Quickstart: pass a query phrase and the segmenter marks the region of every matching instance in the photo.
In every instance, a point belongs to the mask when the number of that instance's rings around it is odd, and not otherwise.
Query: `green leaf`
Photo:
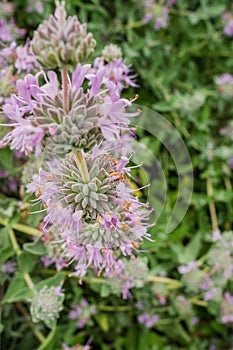
[[[15,199],[9,198],[0,198],[0,217],[6,219],[12,218],[12,217],[16,211],[19,206],[18,207],[18,203]]]
[[[33,292],[27,285],[21,272],[17,272],[15,276],[8,287],[3,299],[2,303],[9,303],[21,301],[26,301],[31,297],[33,296]]]
[[[179,344],[186,345],[190,343],[191,339],[189,335],[181,324],[175,321],[172,321],[171,319],[171,323],[164,325],[158,324],[156,327],[159,329],[157,330],[164,332],[166,335],[167,333],[168,338],[176,340]]]
[[[103,313],[99,313],[95,318],[98,323],[100,327],[104,332],[108,332],[109,328],[109,323],[107,314]]]
[[[184,253],[184,262],[187,262],[194,261],[197,257],[201,247],[201,236],[200,234],[196,234],[187,246]]]
[[[44,341],[37,350],[54,350],[54,344],[56,339],[56,335],[57,329],[55,326],[48,335]]]
[[[25,243],[23,246],[23,248],[25,251],[35,255],[42,256],[46,254],[46,250],[43,244],[40,239],[37,239],[36,241],[28,243]]]
[[[1,169],[8,170],[8,171],[12,171],[13,169],[13,151],[8,148],[4,148],[0,150],[0,161]]]
[[[17,258],[19,266],[21,270],[27,273],[30,273],[33,269],[37,261],[37,257],[34,256],[26,252],[22,252]]]
[[[65,272],[58,272],[57,274],[52,277],[49,278],[42,281],[37,284],[39,288],[40,289],[44,287],[44,286],[53,287],[51,286],[56,286],[60,285],[60,283],[64,281],[67,275]]]
[[[2,333],[4,329],[4,326],[1,322],[0,324],[0,335]]]
[[[104,298],[110,295],[111,293],[111,289],[109,285],[105,284],[103,284],[102,286],[101,284],[100,295],[100,296]]]
[[[152,108],[153,106],[153,110],[154,108],[156,111],[163,112],[167,112],[172,111],[173,108],[172,105],[169,105],[168,102],[164,101],[160,101],[162,102],[159,102],[155,104],[153,104]]]
[[[5,227],[1,229],[0,230],[0,262],[4,262],[14,255],[14,251],[11,243],[9,237],[9,228]]]

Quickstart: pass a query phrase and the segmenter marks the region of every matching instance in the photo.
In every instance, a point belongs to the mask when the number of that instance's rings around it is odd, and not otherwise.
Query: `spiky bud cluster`
[[[56,323],[56,319],[59,317],[59,313],[63,308],[64,293],[62,293],[60,287],[52,287],[44,286],[41,290],[37,292],[31,300],[30,310],[33,322],[37,322],[42,321],[50,328],[54,327]]]
[[[99,116],[99,105],[96,101],[95,98],[88,93],[83,93],[83,89],[81,87],[79,90],[73,91],[70,90],[69,99],[70,109],[67,116],[62,105],[62,98],[61,91],[54,100],[44,97],[44,101],[34,109],[34,114],[41,115],[42,113],[50,118],[50,122],[56,122],[57,117],[60,124],[56,126],[56,131],[55,135],[46,140],[45,152],[48,154],[62,156],[73,150],[78,151],[82,150],[87,151],[91,150],[95,145],[101,141],[102,137],[101,131],[98,126]],[[63,115],[62,121],[56,112],[56,105],[60,105],[60,114]],[[41,121],[41,118],[37,119]]]
[[[114,172],[116,167],[112,158],[108,156],[102,155],[94,159],[90,154],[85,154],[85,164],[81,153],[72,153],[68,158],[64,160],[61,166],[60,171],[55,174],[55,185],[57,189],[57,197],[64,207],[68,206],[73,208],[74,211],[82,210],[82,217],[88,220],[93,220],[97,218],[97,216],[106,211],[112,211],[117,205],[114,201],[117,195],[116,189],[118,177]]]
[[[121,47],[120,49],[117,45],[111,44],[110,45],[106,45],[102,51],[102,55],[103,57],[106,62],[109,62],[122,58],[122,54]]]
[[[83,63],[87,61],[93,53],[96,43],[91,33],[87,33],[87,28],[86,24],[80,24],[76,16],[71,16],[66,19],[66,12],[64,8],[64,4],[60,4],[55,11],[55,16],[50,15],[49,20],[42,23],[35,32],[32,42],[32,48],[37,60],[41,65],[43,67],[47,69],[64,68],[74,68],[78,62]]]

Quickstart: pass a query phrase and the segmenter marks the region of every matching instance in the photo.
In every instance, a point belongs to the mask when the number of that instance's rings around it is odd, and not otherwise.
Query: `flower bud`
[[[76,16],[71,16],[66,19],[66,12],[63,4],[59,4],[56,9],[54,16],[50,15],[49,20],[42,23],[35,32],[32,42],[32,48],[37,60],[41,65],[43,67],[47,69],[54,69],[58,67],[61,69],[66,68],[74,68],[78,62],[85,63],[93,53],[96,43],[91,33],[87,33],[87,24],[80,24]]]
[[[64,294],[61,290],[61,286],[55,287],[50,287],[44,286],[41,290],[37,292],[31,300],[30,310],[33,322],[37,322],[42,321],[46,324],[47,327],[52,328],[56,325],[56,320],[59,316],[59,312],[62,310],[63,306]]]

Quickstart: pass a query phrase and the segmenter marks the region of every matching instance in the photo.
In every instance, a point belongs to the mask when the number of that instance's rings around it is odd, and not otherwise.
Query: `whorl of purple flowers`
[[[133,133],[130,126],[131,118],[139,115],[140,111],[132,113],[126,111],[126,107],[131,106],[134,99],[130,101],[120,96],[122,89],[131,86],[135,87],[135,75],[130,75],[131,69],[120,56],[121,51],[113,45],[105,48],[103,56],[95,60],[93,68],[90,64],[81,65],[78,60],[75,67],[66,61],[68,44],[59,39],[62,32],[66,33],[69,40],[77,42],[77,48],[73,47],[73,58],[82,56],[82,64],[85,55],[80,51],[82,47],[75,35],[79,36],[86,43],[88,37],[93,44],[92,34],[86,33],[86,25],[80,25],[74,17],[67,17],[62,3],[55,11],[55,17],[50,17],[49,22],[44,22],[34,36],[33,49],[39,62],[45,61],[44,67],[60,67],[62,84],[59,81],[60,76],[53,71],[41,71],[36,74],[27,74],[24,79],[19,79],[16,84],[17,94],[11,96],[10,102],[3,106],[4,115],[11,121],[8,125],[13,129],[1,139],[1,146],[9,145],[12,149],[24,152],[28,157],[33,151],[36,157],[41,157],[41,167],[38,175],[33,175],[33,180],[28,186],[28,190],[34,193],[44,209],[39,210],[45,213],[42,228],[46,237],[50,235],[52,242],[59,245],[61,264],[67,261],[75,264],[75,276],[84,276],[89,266],[99,272],[112,269],[120,255],[133,257],[143,239],[151,236],[146,232],[149,227],[148,218],[150,211],[147,204],[140,203],[134,195],[129,180],[130,168],[126,168],[128,161],[125,151],[121,151],[121,140]],[[48,52],[44,49],[41,55],[37,47],[49,45],[49,37],[43,38],[43,29],[50,33],[51,22],[62,27],[57,34],[52,30],[53,45],[62,44],[62,65],[58,64],[49,57],[45,57]],[[53,253],[44,263],[56,262],[56,252]],[[70,23],[75,26],[76,30],[73,34],[64,27]],[[121,158],[117,160],[112,156],[121,153]],[[61,269],[60,262],[56,268]],[[90,50],[94,49],[92,44]]]
[[[146,0],[144,4],[145,4],[145,15],[142,20],[146,23],[153,21],[154,23],[154,29],[157,31],[161,29],[166,29],[169,18],[169,8],[175,4],[177,0],[168,0],[160,1],[158,4],[157,1],[151,0]]]

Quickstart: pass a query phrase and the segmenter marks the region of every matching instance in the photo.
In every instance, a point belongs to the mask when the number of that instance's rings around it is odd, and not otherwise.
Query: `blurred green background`
[[[131,64],[137,75],[138,89],[129,88],[123,93],[128,99],[139,93],[138,104],[154,110],[167,119],[181,135],[190,155],[194,174],[194,186],[190,206],[183,220],[172,233],[166,233],[166,227],[177,197],[177,170],[171,155],[162,142],[145,130],[138,129],[137,134],[139,142],[152,152],[158,161],[166,179],[167,197],[165,203],[161,200],[164,189],[152,177],[151,188],[155,210],[164,204],[163,210],[151,232],[156,243],[147,242],[143,247],[149,251],[141,255],[147,257],[151,275],[171,278],[170,284],[158,281],[132,291],[132,299],[124,301],[109,288],[99,283],[87,283],[81,290],[74,278],[66,282],[67,294],[65,303],[67,312],[74,296],[78,298],[82,295],[88,297],[91,303],[99,305],[98,313],[86,328],[76,333],[75,326],[64,313],[55,331],[51,333],[39,349],[60,349],[61,343],[75,344],[79,342],[83,345],[93,334],[92,349],[163,350],[188,349],[193,350],[233,349],[232,323],[222,324],[220,315],[223,309],[224,293],[233,293],[232,272],[232,238],[233,204],[231,158],[233,158],[232,137],[233,133],[232,104],[232,84],[220,88],[215,79],[225,73],[233,73],[233,38],[223,33],[226,22],[223,15],[227,12],[232,13],[232,0],[177,0],[175,4],[169,7],[169,17],[166,28],[155,30],[153,20],[144,24],[145,2],[139,0],[89,1],[66,0],[67,14],[77,14],[80,21],[88,23],[88,30],[92,32],[97,43],[96,56],[100,56],[104,46],[113,43],[120,46],[127,64]],[[38,344],[23,314],[11,304],[5,304],[4,309],[5,331],[2,349],[36,349]],[[15,0],[13,15],[18,26],[25,29],[30,37],[41,21],[54,11],[54,1],[41,1],[42,13],[38,13],[38,2]],[[160,314],[161,321],[150,329],[138,323],[135,304],[142,299],[150,310]],[[199,278],[204,272],[209,273],[218,292],[218,297],[205,300],[204,291],[199,288]],[[152,160],[147,152],[144,156],[145,169],[134,171],[138,186],[144,186],[151,175],[147,168]],[[196,275],[184,275],[178,272],[178,267],[194,261],[198,262],[202,273],[198,270]],[[2,150],[0,159],[1,169],[5,170],[10,151]],[[223,233],[224,244],[216,243],[211,237],[212,231]],[[3,215],[15,204],[13,198],[8,205],[4,197]],[[184,176],[180,186],[188,189],[190,178]],[[163,6],[163,1],[156,1],[153,16],[157,15],[158,8]],[[221,264],[217,274],[214,270],[213,256]],[[165,306],[156,302],[160,295],[167,298]],[[222,282],[220,276],[228,267],[230,272]],[[233,305],[228,304],[227,312],[233,315]],[[223,258],[229,247],[230,261]],[[34,226],[33,220],[28,218],[26,224]],[[145,190],[139,193],[143,198],[148,194]],[[38,277],[45,278],[46,274],[39,272]],[[25,242],[26,238],[22,236],[21,241]]]

